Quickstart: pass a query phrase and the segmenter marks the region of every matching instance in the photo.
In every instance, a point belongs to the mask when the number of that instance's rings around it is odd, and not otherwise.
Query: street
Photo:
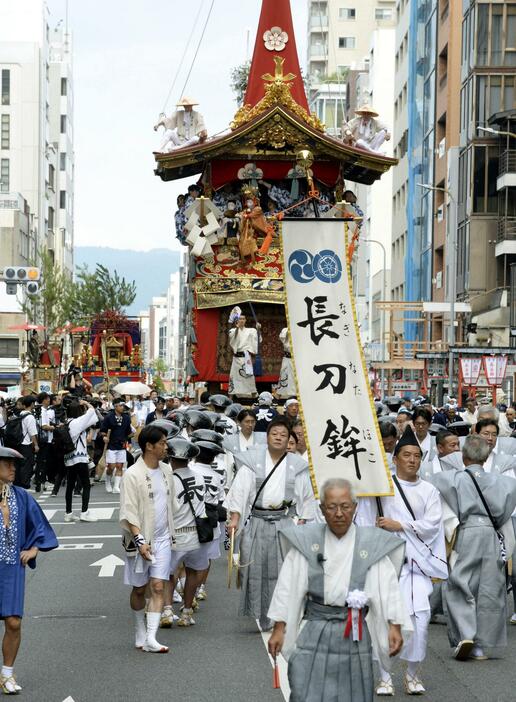
[[[21,696],[28,702],[132,702],[180,699],[198,702],[215,702],[229,698],[235,702],[281,702],[288,697],[285,664],[281,665],[282,691],[272,690],[272,670],[265,648],[265,642],[253,622],[236,617],[238,592],[226,588],[226,560],[222,557],[213,569],[208,585],[208,598],[195,615],[196,625],[189,629],[160,630],[158,639],[171,647],[168,655],[144,654],[133,649],[133,624],[128,602],[129,588],[123,585],[117,496],[105,494],[103,486],[94,485],[90,508],[99,519],[97,523],[64,524],[64,499],[42,495],[39,500],[59,538],[61,548],[48,554],[39,554],[37,570],[27,572],[27,592],[22,644],[16,667],[18,679],[24,688]],[[509,645],[503,657],[482,662],[458,663],[451,659],[445,627],[433,624],[430,628],[428,657],[422,672],[427,691],[426,699],[442,702],[468,701],[513,702],[516,698],[515,686],[516,626],[509,628]],[[405,697],[401,676],[402,665],[396,662],[394,679],[398,697]]]

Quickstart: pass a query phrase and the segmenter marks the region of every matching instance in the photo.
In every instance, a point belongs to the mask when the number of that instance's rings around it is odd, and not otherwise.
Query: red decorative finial
[[[282,66],[284,75],[292,78],[291,94],[296,103],[308,111],[308,105],[301,74],[294,33],[290,4],[290,0],[262,0],[262,6],[248,82],[244,103],[253,106],[257,104],[264,96],[265,92],[263,75],[271,73],[274,69],[274,56],[280,56],[283,60]]]

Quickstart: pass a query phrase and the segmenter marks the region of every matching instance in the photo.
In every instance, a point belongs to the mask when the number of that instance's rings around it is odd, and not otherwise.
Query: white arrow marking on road
[[[64,702],[75,702],[73,698],[70,696],[69,696],[64,700],[62,701]]]
[[[123,560],[113,554],[110,554],[90,565],[91,568],[97,566],[101,568],[97,577],[112,577],[114,574],[117,566],[125,565]]]
[[[59,510],[53,509],[44,509],[43,512],[48,521],[50,521],[57,512]]]

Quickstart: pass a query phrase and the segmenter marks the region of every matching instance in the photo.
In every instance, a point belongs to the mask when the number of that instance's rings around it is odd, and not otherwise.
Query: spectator
[[[45,489],[45,484],[48,478],[48,465],[50,460],[53,438],[53,429],[55,425],[55,415],[54,411],[51,407],[51,397],[46,391],[39,394],[37,399],[40,406],[39,427],[39,450],[36,461],[35,486],[36,493]]]
[[[146,418],[145,424],[147,425],[151,423],[157,419],[162,419],[165,415],[164,409],[165,405],[165,401],[163,397],[157,397],[154,402],[155,406],[155,410],[149,413]]]
[[[122,474],[123,466],[126,461],[126,444],[128,440],[134,432],[129,413],[125,411],[129,409],[122,399],[118,398],[113,401],[113,409],[104,419],[101,426],[101,432],[104,436],[104,441],[107,445],[106,458],[106,492],[119,493]]]
[[[38,437],[38,430],[36,420],[33,414],[36,398],[33,396],[26,396],[22,398],[21,403],[23,408],[19,416],[22,418],[21,426],[23,436],[21,444],[18,448],[19,454],[20,452],[24,459],[18,459],[16,467],[16,475],[14,485],[29,489],[34,471],[34,459],[39,450]]]
[[[255,432],[261,432],[265,433],[270,422],[278,416],[278,413],[272,406],[274,398],[271,393],[264,391],[258,396],[258,404],[255,410],[257,420],[255,428]]]
[[[98,521],[89,511],[90,483],[89,474],[89,458],[87,448],[87,433],[89,428],[98,422],[98,418],[95,409],[84,400],[74,400],[70,404],[67,410],[69,421],[68,425],[70,436],[75,447],[71,453],[65,454],[64,461],[67,472],[67,480],[65,496],[66,508],[64,519],[67,522],[81,521],[92,522]],[[82,485],[82,510],[79,518],[72,511],[73,492],[77,477]]]

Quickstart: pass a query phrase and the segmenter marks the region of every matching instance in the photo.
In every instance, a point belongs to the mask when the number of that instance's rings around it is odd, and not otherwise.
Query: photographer
[[[55,425],[55,415],[54,411],[51,407],[51,397],[47,392],[42,392],[37,396],[38,406],[38,416],[37,417],[39,429],[39,450],[36,461],[35,484],[35,488],[36,492],[40,492],[45,489],[45,484],[48,478],[47,474],[48,466],[50,460],[53,437],[53,429]]]
[[[85,395],[91,392],[93,386],[89,381],[83,378],[81,369],[72,364],[68,372],[66,383],[67,389],[72,396],[73,394],[76,398],[83,399]]]
[[[34,459],[39,450],[37,424],[33,412],[35,405],[35,397],[30,395],[22,398],[21,402],[23,409],[19,416],[22,418],[21,425],[21,433],[22,437],[21,442],[17,449],[22,455],[24,459],[18,459],[16,467],[16,476],[14,485],[28,489],[30,488],[31,479],[34,471]]]
[[[64,519],[67,522],[79,521],[93,522],[98,520],[89,513],[88,507],[90,494],[89,459],[87,448],[87,432],[90,427],[97,423],[98,419],[95,409],[84,400],[73,399],[67,408],[67,414],[70,421],[68,425],[70,436],[75,448],[71,453],[65,454],[64,461],[67,471],[67,480],[65,496],[66,508]],[[82,485],[82,509],[80,518],[75,515],[72,510],[72,502],[75,483],[78,477]]]

